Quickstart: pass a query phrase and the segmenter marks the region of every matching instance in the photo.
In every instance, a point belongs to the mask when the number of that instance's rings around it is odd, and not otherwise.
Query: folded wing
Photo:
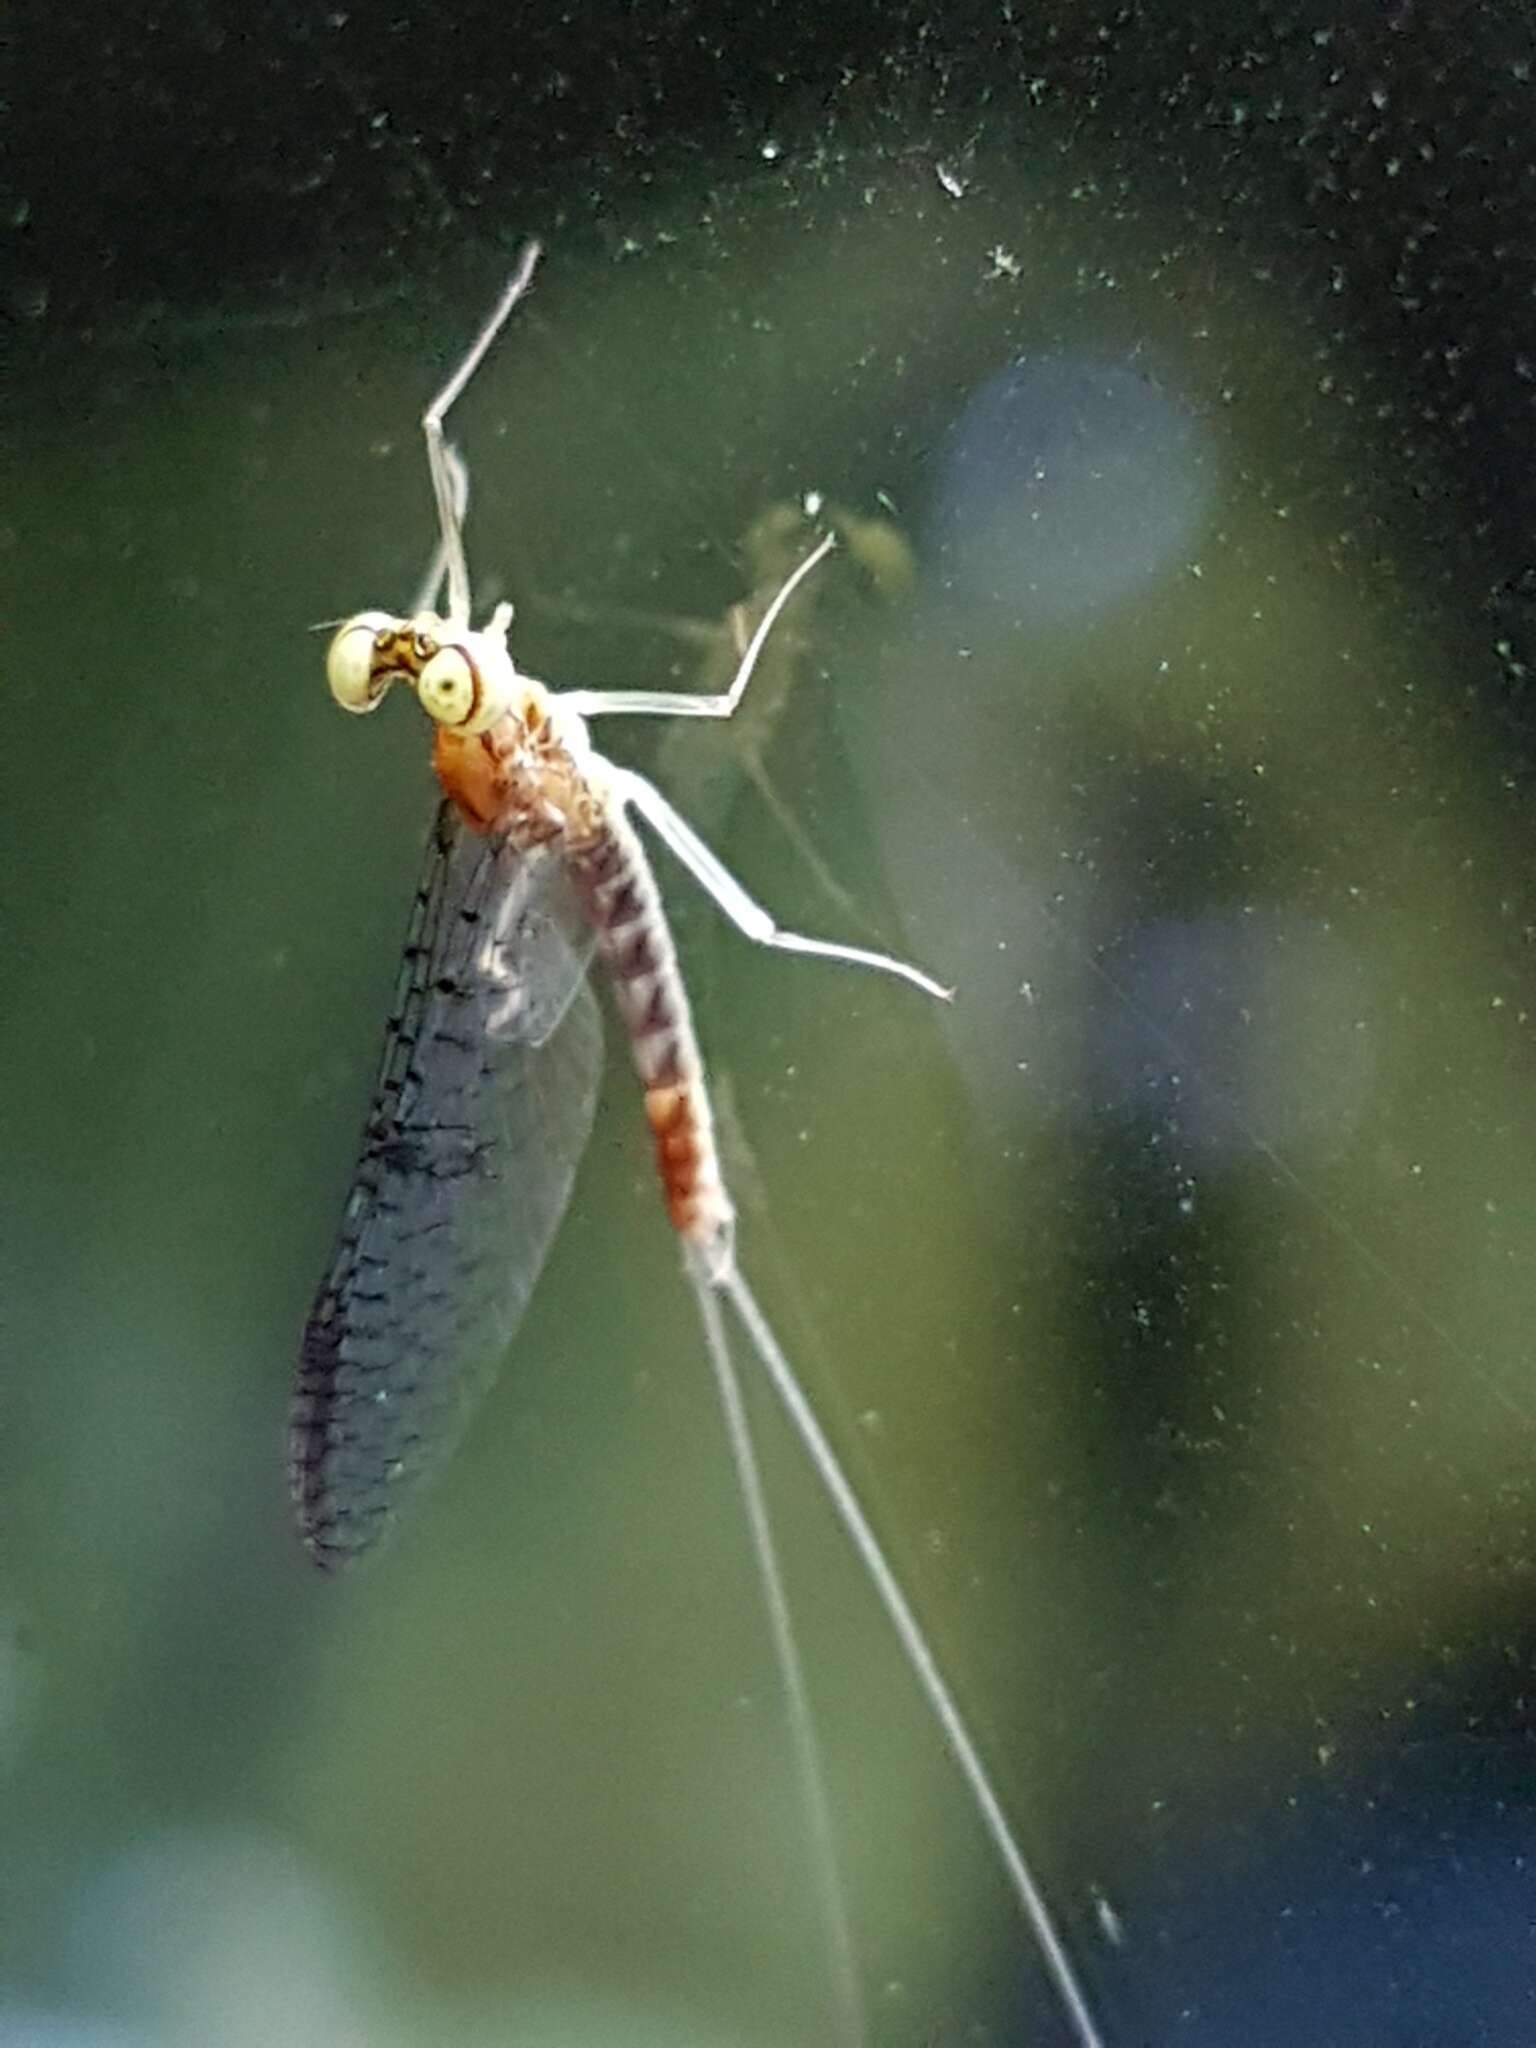
[[[585,974],[587,947],[557,861],[470,834],[444,804],[429,843],[376,1087],[333,1258],[306,1323],[291,1417],[289,1463],[291,1488],[303,1539],[318,1565],[334,1569],[374,1543],[401,1502],[447,1458],[492,1379],[521,1318],[565,1207],[591,1122],[601,1055],[600,1024]]]

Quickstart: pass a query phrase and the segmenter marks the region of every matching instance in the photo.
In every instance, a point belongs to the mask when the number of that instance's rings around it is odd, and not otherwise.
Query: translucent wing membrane
[[[402,1498],[446,1459],[491,1380],[523,1313],[563,1211],[592,1117],[601,1047],[597,1009],[584,980],[585,953],[569,941],[559,864],[468,833],[444,804],[436,820],[414,911],[378,1080],[331,1267],[306,1324],[291,1420],[290,1482],[304,1540],[318,1564],[334,1568],[371,1545]]]

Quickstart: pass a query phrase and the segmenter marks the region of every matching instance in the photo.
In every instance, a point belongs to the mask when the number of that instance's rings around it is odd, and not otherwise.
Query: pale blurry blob
[[[1214,464],[1208,436],[1187,402],[1163,387],[1137,362],[1081,353],[1023,357],[976,390],[951,431],[939,462],[926,553],[937,576],[955,599],[1006,609],[1017,624],[1055,623],[1088,616],[1138,595],[1185,556],[1196,542],[1211,498]]]

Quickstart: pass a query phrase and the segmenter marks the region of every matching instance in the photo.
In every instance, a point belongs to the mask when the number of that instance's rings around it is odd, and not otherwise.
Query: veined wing
[[[332,1262],[306,1323],[291,1416],[288,1470],[301,1533],[317,1564],[332,1569],[370,1546],[398,1504],[453,1450],[518,1326],[566,1204],[591,1123],[602,1047],[597,1009],[584,975],[585,953],[569,943],[559,863],[468,833],[445,803],[435,823],[413,914],[377,1084]]]

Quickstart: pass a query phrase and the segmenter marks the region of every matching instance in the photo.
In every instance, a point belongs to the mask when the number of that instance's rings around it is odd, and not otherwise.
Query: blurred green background
[[[1531,444],[1529,16],[1426,17],[1409,2],[1365,27],[1312,12],[641,16],[519,24],[487,10],[242,17],[201,7],[150,30],[24,21],[7,148],[0,653],[4,666],[4,1363],[0,1434],[0,2042],[779,2043],[829,2041],[826,1976],[766,1636],[703,1357],[616,1032],[596,1131],[566,1224],[502,1382],[452,1471],[366,1572],[320,1583],[288,1530],[280,1451],[294,1347],[344,1194],[432,797],[422,723],[400,704],[361,724],[329,704],[316,624],[411,600],[433,538],[417,418],[532,231],[550,243],[537,288],[457,414],[478,606],[513,598],[520,664],[560,685],[705,685],[813,491],[839,510],[846,539],[772,648],[754,730],[600,733],[660,779],[784,922],[910,953],[959,989],[949,1013],[882,981],[754,952],[663,862],[722,1115],[749,1271],[929,1625],[1083,1974],[1107,2044],[1531,2038],[1532,1304]],[[769,1404],[755,1403],[821,1715],[875,2041],[916,2044],[1071,2040],[872,1600]]]

